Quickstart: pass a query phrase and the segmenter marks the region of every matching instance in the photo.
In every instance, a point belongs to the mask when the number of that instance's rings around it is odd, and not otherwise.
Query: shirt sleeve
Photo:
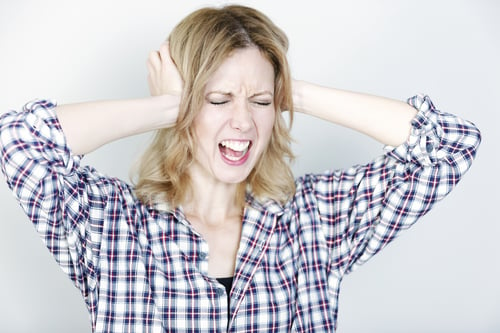
[[[419,111],[412,121],[411,133],[407,141],[398,147],[386,147],[386,153],[367,165],[355,166],[349,169],[317,175],[309,175],[302,178],[303,186],[311,188],[316,203],[325,237],[331,256],[331,268],[342,275],[351,271],[356,267],[364,263],[396,237],[400,231],[408,228],[420,217],[427,213],[434,204],[449,193],[469,168],[474,158],[481,139],[479,130],[472,123],[438,110],[434,106],[429,97],[419,95],[408,99],[408,103]]]
[[[81,291],[84,297],[95,288],[99,253],[104,216],[104,210],[110,191],[112,180],[100,175],[90,167],[80,168],[80,156],[72,155],[68,146],[54,110],[56,103],[45,100],[37,100],[25,105],[21,112],[11,111],[0,116],[0,147],[1,169],[5,176],[8,185],[58,263],[63,270]]]

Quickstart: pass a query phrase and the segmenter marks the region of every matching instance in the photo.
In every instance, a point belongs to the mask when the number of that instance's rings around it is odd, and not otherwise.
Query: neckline
[[[232,277],[220,277],[216,278],[216,280],[222,283],[223,282],[228,282],[233,280],[235,278],[231,276]]]

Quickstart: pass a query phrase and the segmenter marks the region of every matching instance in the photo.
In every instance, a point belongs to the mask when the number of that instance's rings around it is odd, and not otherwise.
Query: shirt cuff
[[[34,158],[38,160],[46,160],[50,165],[52,170],[60,174],[69,175],[79,167],[82,156],[72,154],[67,144],[67,141],[55,111],[58,102],[50,100],[39,99],[27,103],[23,108],[25,115],[25,123],[33,138],[33,143],[37,143],[41,145],[31,150]]]
[[[415,161],[423,166],[429,166],[436,165],[440,160],[446,156],[446,151],[440,149],[441,145],[441,141],[445,134],[440,124],[439,119],[440,112],[436,109],[431,100],[427,95],[417,95],[408,99],[407,103],[417,109],[418,111],[411,123],[411,129],[410,134],[406,142],[397,147],[385,146],[388,155],[402,162],[406,162]]]

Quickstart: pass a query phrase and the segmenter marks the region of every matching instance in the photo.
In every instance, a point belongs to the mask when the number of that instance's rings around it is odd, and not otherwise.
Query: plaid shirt
[[[125,182],[104,176],[92,168],[80,166],[80,157],[71,154],[54,111],[55,103],[40,100],[27,104],[21,112],[9,112],[0,117],[0,146],[1,166],[10,187],[49,249],[63,270],[80,290],[89,309],[93,332],[334,332],[336,324],[340,283],[344,275],[365,262],[425,213],[451,190],[471,164],[480,141],[480,134],[473,124],[435,109],[428,97],[416,96],[407,101],[419,110],[412,123],[411,134],[407,142],[396,148],[387,148],[385,154],[369,163],[344,170],[304,176],[298,179],[295,196],[283,207],[273,201],[260,202],[248,194],[242,224],[242,232],[229,304],[224,286],[208,275],[208,244],[190,225],[180,208],[168,209],[160,205],[148,206],[138,201],[132,188]]]

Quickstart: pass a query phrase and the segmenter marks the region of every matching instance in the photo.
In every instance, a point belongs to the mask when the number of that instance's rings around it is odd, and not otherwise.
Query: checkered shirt
[[[242,231],[229,303],[224,286],[208,275],[209,248],[206,241],[190,225],[181,209],[162,209],[160,205],[145,205],[138,201],[131,186],[121,180],[108,177],[89,167],[80,165],[81,156],[72,156],[54,111],[55,102],[39,100],[26,104],[21,112],[6,112],[0,118],[0,147],[1,167],[9,186],[60,266],[81,292],[87,305],[93,332],[334,332],[336,324],[340,283],[344,275],[365,262],[425,213],[451,190],[471,164],[480,141],[480,133],[474,125],[455,116],[438,111],[427,96],[414,96],[407,102],[419,110],[412,122],[411,134],[406,143],[394,148],[386,148],[385,153],[368,164],[337,171],[306,175],[296,180],[296,193],[290,201],[282,206],[273,201],[260,201],[248,194],[242,222]]]

